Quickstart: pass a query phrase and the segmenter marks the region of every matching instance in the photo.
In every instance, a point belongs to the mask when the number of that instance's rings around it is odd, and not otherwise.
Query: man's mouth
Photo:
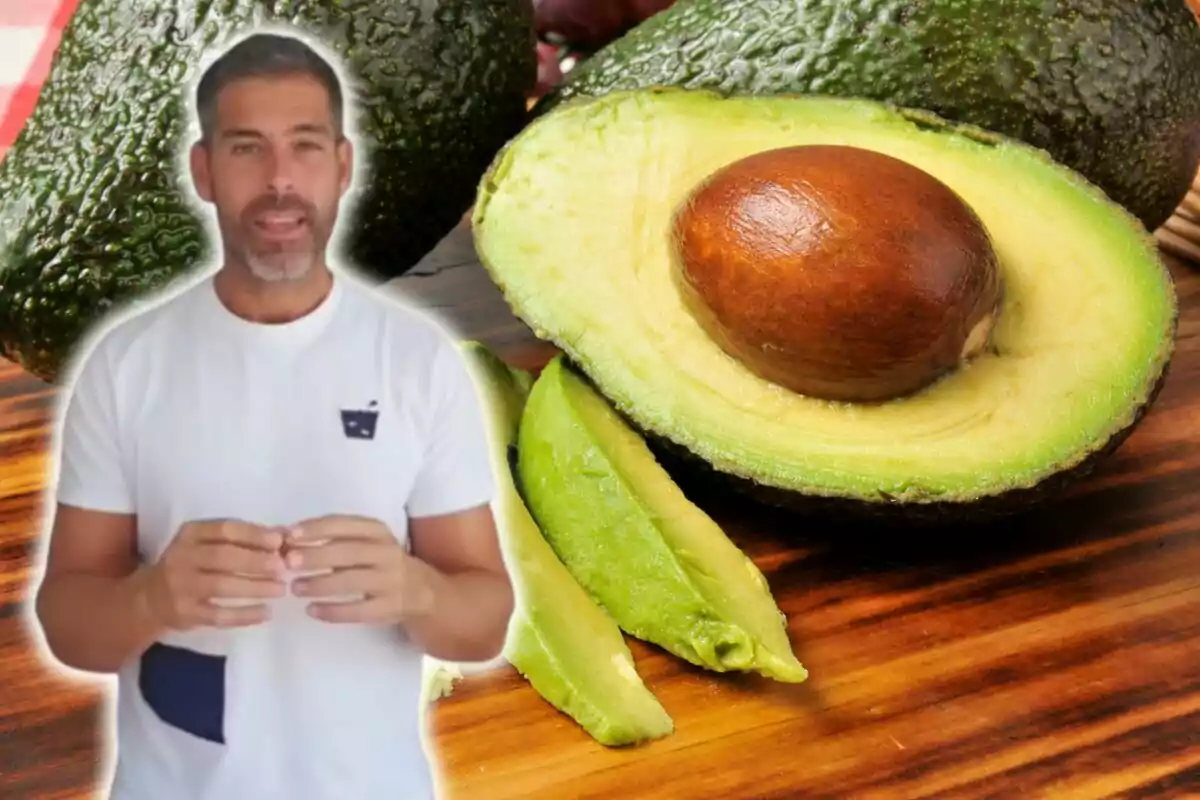
[[[307,217],[303,213],[291,211],[271,211],[256,215],[253,220],[254,228],[270,237],[288,237],[298,233],[307,226]]]

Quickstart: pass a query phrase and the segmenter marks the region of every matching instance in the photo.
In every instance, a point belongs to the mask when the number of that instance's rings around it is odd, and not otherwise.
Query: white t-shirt
[[[455,512],[491,502],[494,480],[478,395],[459,349],[438,322],[336,272],[333,290],[318,309],[289,325],[255,325],[230,313],[215,294],[211,274],[108,327],[81,362],[62,421],[57,500],[82,508],[137,514],[138,548],[145,559],[157,559],[184,522],[229,517],[273,526],[329,514],[363,515],[381,520],[406,544],[408,518]],[[118,675],[116,762],[111,800],[426,800],[434,795],[419,706],[423,654],[393,627],[320,622],[304,614],[305,600],[290,595],[275,602],[272,620],[261,626],[228,630],[202,629],[169,635]]]

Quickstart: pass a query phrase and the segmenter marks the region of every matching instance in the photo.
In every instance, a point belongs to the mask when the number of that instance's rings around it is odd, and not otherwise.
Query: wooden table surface
[[[1144,425],[1094,478],[1051,507],[1021,519],[905,540],[866,540],[830,526],[814,526],[743,504],[696,497],[761,566],[790,624],[791,640],[812,677],[799,687],[701,672],[651,647],[631,641],[641,674],[677,722],[674,736],[637,749],[609,750],[597,745],[508,668],[467,678],[433,708],[430,731],[446,798],[492,800],[511,798],[698,798],[728,800],[759,798],[1171,798],[1200,797],[1200,272],[1169,259],[1183,302],[1178,351],[1168,384]],[[19,614],[32,540],[42,531],[39,499],[54,396],[49,388],[10,366],[0,367],[3,472],[0,476],[0,798],[88,798],[102,751],[96,746],[99,689],[67,682],[38,663]],[[512,318],[471,252],[469,234],[460,230],[394,289],[433,306],[465,336],[481,339],[513,363],[536,368],[552,353]]]

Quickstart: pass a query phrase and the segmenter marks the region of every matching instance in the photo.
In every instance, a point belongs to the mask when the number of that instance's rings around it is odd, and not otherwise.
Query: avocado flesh
[[[615,90],[669,86],[755,94],[823,94],[871,99],[930,111],[948,119],[975,125],[1036,145],[1089,178],[1153,230],[1167,220],[1186,195],[1200,158],[1200,28],[1184,0],[1002,0],[928,0],[921,2],[886,0],[680,0],[572,69],[564,84],[538,104],[539,113],[569,98],[602,95]]]
[[[81,0],[63,34],[37,105],[15,143],[0,162],[0,354],[46,380],[56,380],[69,353],[103,313],[160,288],[212,256],[216,246],[191,200],[190,178],[179,149],[189,145],[196,132],[186,130],[194,100],[192,86],[205,51],[266,22],[293,23],[321,38],[343,60],[362,91],[356,96],[347,89],[347,119],[358,124],[357,160],[368,167],[343,207],[348,259],[371,277],[384,280],[405,272],[458,223],[471,204],[478,180],[496,152],[526,121],[525,92],[536,80],[531,0],[290,0],[282,3],[257,0]]]
[[[808,675],[791,650],[784,619],[761,572],[705,512],[688,500],[655,458],[643,439],[621,419],[609,403],[559,357],[555,357],[534,382],[521,423],[518,442],[518,473],[528,507],[560,559],[628,634],[658,645],[695,665],[717,671],[752,671],[783,682],[802,682]]]
[[[1078,176],[1030,147],[914,112],[904,113],[872,102],[820,97],[723,97],[704,91],[666,89],[616,93],[564,105],[530,125],[501,154],[481,188],[473,220],[479,256],[515,312],[541,337],[556,343],[637,427],[725,474],[788,499],[834,498],[842,508],[916,517],[917,506],[934,503],[949,518],[987,497],[1001,513],[1045,497],[1033,490],[1084,467],[1130,432],[1155,395],[1171,356],[1177,308],[1173,284],[1151,238],[1135,219]],[[873,149],[908,161],[949,185],[975,210],[993,236],[1006,291],[991,350],[914,396],[878,404],[842,404],[801,396],[758,378],[719,349],[685,310],[670,275],[667,232],[671,213],[697,182],[725,164],[763,149],[809,143],[836,143]]]
[[[504,656],[550,704],[577,721],[597,741],[608,746],[622,746],[660,738],[673,732],[673,720],[638,676],[631,653],[617,624],[592,600],[557,557],[534,522],[516,487],[506,453],[516,442],[517,427],[532,376],[505,364],[478,342],[468,342],[463,346],[485,398],[495,443],[494,469],[499,483],[498,505],[506,556],[515,574],[517,604]]]

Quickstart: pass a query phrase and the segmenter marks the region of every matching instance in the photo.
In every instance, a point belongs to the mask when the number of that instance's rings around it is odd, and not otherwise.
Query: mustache
[[[246,206],[243,215],[246,219],[267,211],[295,211],[303,213],[309,219],[315,218],[315,207],[310,203],[297,195],[291,194],[284,195],[266,194],[260,196]]]

